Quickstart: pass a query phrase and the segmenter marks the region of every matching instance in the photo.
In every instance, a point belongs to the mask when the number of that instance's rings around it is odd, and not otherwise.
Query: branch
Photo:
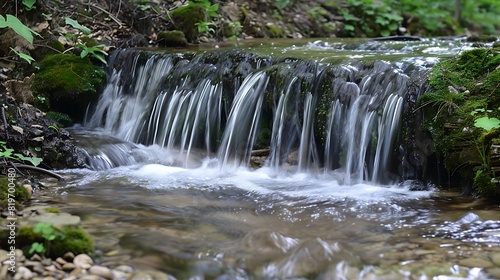
[[[55,178],[59,180],[65,180],[63,179],[65,178],[60,175],[49,170],[42,168],[29,165],[21,164],[14,164],[16,168],[31,170],[39,172],[50,176]]]
[[[114,21],[121,27],[124,25],[121,21],[112,14],[104,9],[94,4],[90,3],[89,4],[89,5],[105,13]]]

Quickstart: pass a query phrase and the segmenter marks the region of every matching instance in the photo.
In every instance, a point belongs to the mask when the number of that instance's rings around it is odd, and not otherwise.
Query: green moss
[[[55,229],[60,232],[55,239],[47,243],[40,233],[34,233],[34,227],[30,226],[21,226],[15,243],[22,248],[26,255],[30,256],[29,251],[31,244],[36,242],[43,243],[47,250],[46,256],[54,258],[61,256],[68,252],[74,253],[75,255],[83,253],[87,254],[95,252],[93,242],[89,235],[80,227],[69,226],[61,229]]]
[[[55,122],[61,127],[65,127],[69,126],[73,124],[73,119],[72,121],[71,117],[66,114],[58,112],[50,111],[46,115],[48,119]]]
[[[188,42],[194,42],[198,37],[199,33],[195,23],[206,21],[207,17],[206,11],[202,7],[195,5],[188,5],[179,7],[171,11],[170,16],[176,27],[183,32]]]
[[[187,40],[183,32],[178,30],[174,30],[172,31],[165,31],[159,32],[157,36],[158,42],[161,46],[170,47],[180,47],[187,46],[188,44]]]
[[[52,207],[47,207],[49,208],[45,208],[45,211],[49,213],[60,213],[60,210],[58,208]]]
[[[475,126],[475,120],[482,117],[500,118],[500,68],[500,50],[493,48],[478,48],[464,52],[456,58],[444,60],[434,66],[429,80],[430,90],[421,96],[419,103],[425,114],[425,126],[431,134],[441,161],[451,174],[460,174],[463,181],[473,181],[475,192],[488,196],[493,194],[494,186],[491,182],[491,173],[487,170],[492,170],[489,148],[492,142],[500,133],[496,128],[490,131]],[[471,175],[476,174],[473,179]]]
[[[279,27],[275,25],[265,25],[266,30],[267,28],[268,33],[271,38],[280,38],[284,36],[284,34],[283,30]]]
[[[8,199],[8,195],[11,194],[14,196],[15,200],[16,209],[20,209],[21,203],[22,203],[28,200],[30,196],[29,192],[22,186],[16,185],[14,189],[14,192],[9,192],[9,183],[13,182],[8,180],[11,177],[1,176],[0,176],[0,209],[5,209],[9,206]]]
[[[492,181],[491,173],[483,169],[479,169],[476,173],[473,182],[473,188],[476,192],[480,194],[488,197],[497,196],[500,194],[500,191]]]
[[[104,70],[92,64],[88,58],[83,59],[78,56],[71,54],[55,54],[53,55],[48,55],[40,62],[38,66],[40,70],[35,76],[33,80],[32,88],[37,96],[46,96],[49,100],[51,108],[69,115],[74,119],[78,119],[82,118],[88,104],[92,100],[96,98],[102,86],[106,76]]]

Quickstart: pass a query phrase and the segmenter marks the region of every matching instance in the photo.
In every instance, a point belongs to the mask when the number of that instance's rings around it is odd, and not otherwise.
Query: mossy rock
[[[24,252],[28,256],[33,255],[29,253],[32,244],[36,242],[43,244],[47,252],[44,254],[48,257],[55,258],[63,255],[68,252],[71,252],[75,254],[90,254],[94,252],[94,245],[90,236],[81,227],[75,226],[69,226],[62,228],[54,228],[56,238],[49,242],[44,239],[41,233],[35,233],[34,231],[35,227],[31,226],[21,226],[16,239],[16,243]]]
[[[0,209],[7,209],[8,205],[9,183],[12,183],[9,180],[10,177],[2,176],[0,176]],[[26,201],[30,198],[30,194],[26,189],[25,187],[16,184],[15,189],[14,187],[14,192],[9,194],[14,195],[16,207],[16,209],[20,209],[22,203]]]
[[[56,122],[56,124],[60,127],[67,127],[73,124],[73,121],[69,115],[63,113],[51,111],[48,111],[46,117],[50,120]]]
[[[52,109],[66,114],[76,120],[81,120],[85,113],[87,106],[92,100],[96,99],[106,79],[106,75],[103,69],[92,64],[88,58],[84,58],[71,54],[56,54],[52,55],[47,55],[38,65],[40,71],[35,75],[32,86],[33,91],[38,95],[45,96],[49,99],[49,103]]]
[[[265,24],[265,28],[268,32],[269,37],[274,38],[280,38],[284,37],[284,31],[279,27],[275,25],[271,24],[267,24],[266,26]]]
[[[499,128],[487,129],[476,122],[479,118],[500,118],[500,63],[500,48],[477,48],[464,52],[455,58],[443,60],[433,67],[429,80],[430,90],[421,96],[419,102],[426,115],[425,125],[433,138],[437,154],[451,174],[464,174],[459,181],[466,182],[473,181],[473,188],[476,193],[489,197],[498,195],[498,191],[491,180],[490,154],[488,148],[494,138],[499,136],[500,132]]]
[[[202,7],[195,5],[188,5],[179,7],[171,11],[170,16],[175,25],[177,29],[183,32],[188,42],[193,42],[197,40],[199,33],[196,24],[197,23],[206,21],[207,17],[206,10]]]
[[[187,39],[186,38],[183,32],[178,30],[174,30],[172,31],[165,31],[159,32],[157,36],[158,42],[159,45],[165,47],[184,47],[188,45]]]

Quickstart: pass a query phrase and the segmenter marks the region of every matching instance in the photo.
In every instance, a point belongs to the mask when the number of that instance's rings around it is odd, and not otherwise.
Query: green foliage
[[[7,147],[7,142],[3,141],[0,141],[0,159],[4,159],[2,160],[8,159],[16,161],[22,161],[30,162],[32,165],[37,166],[42,162],[42,159],[37,157],[27,157],[19,153],[14,153],[14,149],[8,148]]]
[[[491,173],[487,171],[489,170],[482,169],[478,169],[480,170],[477,170],[473,180],[473,189],[479,193],[477,194],[483,195],[488,197],[495,196],[499,195],[499,191],[495,185],[492,181]]]
[[[35,61],[35,59],[29,55],[27,54],[21,53],[12,48],[10,48],[11,50],[12,51],[20,58],[24,60],[30,64],[34,61]]]
[[[75,46],[81,49],[80,56],[82,59],[88,56],[94,58],[98,60],[107,66],[105,56],[109,55],[102,49],[106,46],[103,44],[95,44],[84,38],[80,38],[74,34],[65,34],[69,37],[74,37],[76,42]],[[91,31],[87,26],[81,25],[78,21],[65,17],[65,23],[72,26],[86,35],[90,35]]]
[[[495,128],[500,128],[500,120],[496,118],[490,118],[486,116],[484,117],[482,117],[475,120],[474,125],[476,127],[486,129],[484,130],[489,131]]]
[[[286,7],[290,4],[290,0],[276,0],[276,5],[281,9],[282,9]]]
[[[0,176],[0,209],[4,209],[9,206],[8,205],[9,203],[9,199],[8,195],[9,193],[8,188],[8,184],[12,182],[12,177]],[[26,188],[22,186],[17,185],[14,189],[14,193],[13,194],[15,198],[16,209],[21,209],[20,207],[21,203],[22,203],[28,200],[30,196],[30,194],[26,189]]]
[[[424,112],[426,120],[426,127],[431,134],[438,154],[450,172],[460,171],[464,180],[474,180],[474,190],[483,195],[493,195],[491,179],[492,174],[490,148],[492,142],[500,140],[500,108],[500,98],[500,50],[493,48],[478,48],[464,52],[455,58],[443,60],[433,67],[429,80],[431,90],[420,97],[419,103]],[[470,178],[475,172],[477,177]]]
[[[43,239],[44,239],[44,243],[36,242],[33,243],[29,251],[29,254],[38,253],[44,255],[50,248],[50,243],[57,238],[62,240],[65,238],[65,234],[55,228],[49,223],[39,222],[32,231],[36,234],[40,234]]]
[[[12,15],[8,14],[7,14],[5,19],[1,14],[0,17],[0,28],[7,28],[7,27],[12,29],[18,34],[28,41],[28,42],[32,44],[33,43],[34,35],[40,36],[39,34],[31,29],[25,25],[16,17]]]
[[[22,226],[19,231],[17,242],[20,244],[26,244],[25,250],[26,250],[29,256],[36,252],[43,254],[49,257],[58,257],[68,252],[71,252],[75,254],[87,253],[92,253],[94,250],[93,242],[89,235],[80,227],[69,226],[61,228],[57,228],[48,223],[39,222],[34,227],[30,226]]]
[[[25,7],[27,11],[29,11],[37,8],[34,6],[36,2],[36,0],[22,0],[22,3]]]
[[[344,29],[347,36],[366,36],[370,37],[383,36],[388,36],[395,33],[403,18],[398,13],[394,11],[388,3],[374,0],[347,0],[347,7],[340,9],[340,13],[343,17],[345,22]],[[393,2],[390,0],[385,0],[388,2]]]
[[[239,37],[241,31],[243,27],[240,23],[241,22],[237,21],[235,22],[231,22],[230,26],[232,27],[233,35],[232,34],[229,38],[229,40],[233,40],[236,39],[237,41],[238,35]]]
[[[87,35],[91,34],[91,30],[85,26],[82,25],[77,21],[67,17],[65,19],[65,23],[72,26],[73,27],[79,30],[86,35]]]
[[[202,34],[207,33],[214,34],[215,32],[215,28],[214,30],[215,25],[213,22],[209,22],[201,21],[203,22],[198,22],[194,25],[197,27],[199,33]]]

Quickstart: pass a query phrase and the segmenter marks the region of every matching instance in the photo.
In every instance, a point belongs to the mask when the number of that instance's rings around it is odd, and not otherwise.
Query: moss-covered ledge
[[[47,107],[42,109],[55,111],[65,113],[75,120],[80,120],[84,116],[87,106],[92,100],[96,99],[106,79],[105,71],[100,67],[93,64],[88,57],[82,58],[73,54],[55,54],[45,56],[43,60],[38,64],[39,70],[34,76],[32,84],[32,89],[38,101],[44,100]]]
[[[448,179],[458,178],[462,187],[472,186],[472,194],[496,199],[500,199],[500,185],[496,183],[500,177],[500,162],[495,148],[500,142],[500,48],[478,48],[465,51],[457,57],[441,61],[434,66],[431,72],[429,80],[429,90],[420,97],[419,103],[424,115],[424,126],[432,136],[438,157],[449,173]]]

